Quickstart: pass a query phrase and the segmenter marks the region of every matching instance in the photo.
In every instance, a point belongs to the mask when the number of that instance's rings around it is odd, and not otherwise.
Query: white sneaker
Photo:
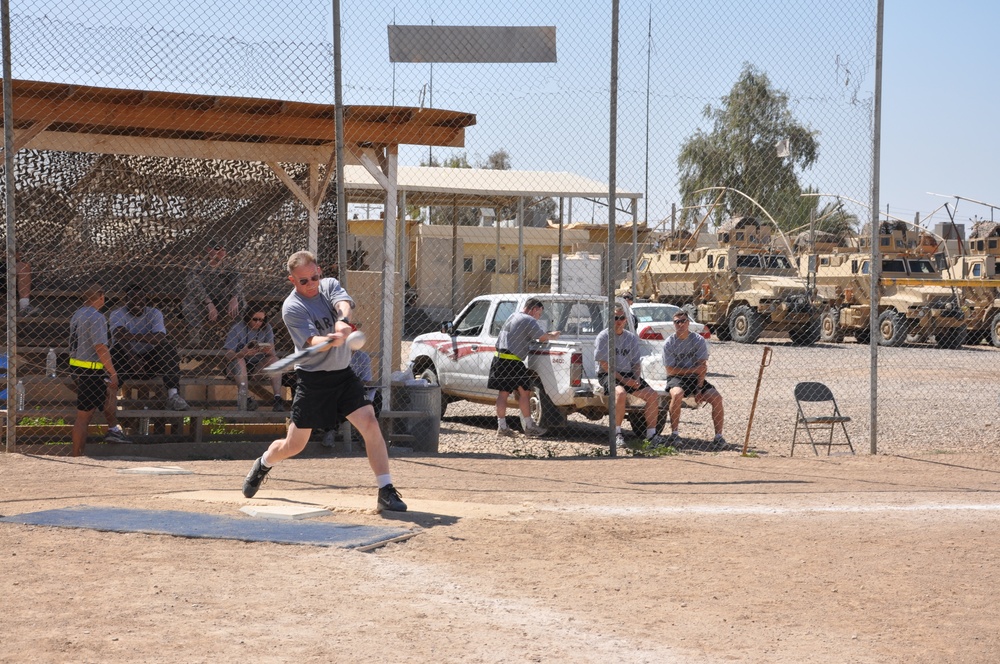
[[[625,438],[622,432],[616,432],[616,447],[621,450],[626,448]]]
[[[189,410],[189,404],[181,397],[179,393],[176,393],[167,397],[165,403],[167,409],[177,411]]]
[[[547,433],[547,429],[537,426],[533,421],[529,421],[524,428],[524,432],[526,436],[535,438],[543,436]]]

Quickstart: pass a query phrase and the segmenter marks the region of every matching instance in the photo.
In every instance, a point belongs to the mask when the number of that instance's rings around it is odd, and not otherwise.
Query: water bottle
[[[144,415],[140,420],[139,433],[144,436],[149,434],[150,419],[148,415]],[[148,406],[144,406],[142,410],[148,410]]]
[[[241,411],[246,411],[248,402],[248,392],[247,385],[244,381],[239,384],[237,396],[238,408]]]
[[[50,378],[56,378],[57,374],[57,356],[54,348],[49,348],[46,358],[46,375]]]
[[[15,387],[16,403],[16,410],[21,411],[25,410],[26,394],[25,387],[22,381],[19,379]]]

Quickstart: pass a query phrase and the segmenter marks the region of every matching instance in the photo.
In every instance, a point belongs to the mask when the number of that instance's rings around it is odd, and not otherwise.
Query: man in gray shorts
[[[694,395],[696,403],[709,403],[712,409],[712,416],[715,433],[714,443],[718,446],[724,446],[726,442],[722,435],[724,420],[723,400],[720,393],[705,379],[709,354],[707,342],[699,335],[690,333],[689,326],[690,319],[685,311],[679,310],[673,317],[675,332],[664,343],[662,357],[668,378],[667,387],[670,397],[669,412],[672,432],[666,439],[667,445],[675,445],[680,439],[678,431],[682,401],[686,395]]]
[[[547,431],[531,421],[529,401],[533,376],[524,363],[532,341],[542,342],[559,338],[559,331],[546,333],[538,321],[544,312],[544,304],[537,298],[528,298],[522,311],[512,314],[504,323],[498,336],[496,350],[490,366],[487,389],[498,390],[496,405],[498,425],[498,435],[512,437],[515,433],[507,426],[506,415],[508,396],[512,393],[517,393],[523,431],[527,436],[536,437],[543,435]]]
[[[346,419],[362,434],[369,463],[379,486],[377,510],[406,511],[407,507],[392,483],[386,444],[372,406],[365,395],[365,387],[350,368],[351,351],[344,343],[353,328],[349,321],[355,303],[337,280],[332,278],[323,279],[315,255],[305,250],[291,255],[287,262],[288,276],[294,288],[283,304],[282,317],[297,350],[313,346],[326,346],[327,350],[302,359],[296,366],[297,384],[291,408],[291,421],[285,438],[274,441],[263,455],[255,461],[243,484],[243,495],[249,498],[254,496],[273,465],[299,453],[305,448],[313,428],[335,429]]]

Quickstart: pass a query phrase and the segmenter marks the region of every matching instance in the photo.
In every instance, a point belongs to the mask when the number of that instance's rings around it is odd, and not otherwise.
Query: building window
[[[520,269],[520,259],[516,258],[511,258],[509,261],[509,273],[514,274],[519,273]]]
[[[484,258],[484,271],[487,273],[496,273],[496,258]]]
[[[539,262],[539,284],[545,286],[550,286],[552,279],[552,257],[540,257]]]
[[[465,273],[470,273],[474,271],[474,259],[471,257],[463,257],[463,269]]]

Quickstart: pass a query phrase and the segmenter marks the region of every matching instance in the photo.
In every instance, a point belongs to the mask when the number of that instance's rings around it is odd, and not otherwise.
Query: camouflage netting
[[[303,206],[264,163],[22,150],[16,155],[17,242],[22,257],[31,263],[34,276],[33,289],[77,290],[83,281],[96,280],[114,291],[135,280],[155,285],[155,292],[180,295],[183,291],[183,269],[203,259],[209,243],[224,242],[228,252],[227,266],[243,273],[248,296],[284,293],[283,265],[289,254],[304,247],[309,217]],[[320,259],[323,266],[333,262],[336,254],[336,197],[329,195],[320,212]],[[308,174],[306,165],[285,165],[285,169],[296,182],[303,184]]]
[[[1000,223],[989,221],[976,221],[973,226],[969,238],[972,239],[984,239],[993,236],[1000,236]]]

